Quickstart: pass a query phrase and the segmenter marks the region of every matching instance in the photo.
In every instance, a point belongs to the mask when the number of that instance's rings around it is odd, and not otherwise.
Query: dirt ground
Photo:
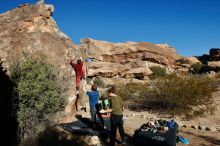
[[[190,143],[189,146],[220,146],[220,132],[218,131],[219,132],[214,132],[200,131],[187,128],[183,128],[181,129],[179,134],[184,137],[189,139]],[[177,144],[177,146],[181,146],[184,144],[179,144],[181,143]]]
[[[190,143],[189,146],[220,146],[220,129],[216,129],[218,130],[214,132],[204,130],[194,129],[190,127],[184,128],[186,127],[181,127],[178,134],[188,139]],[[148,122],[151,117],[159,119],[160,115],[151,114],[145,111],[146,112],[138,112],[130,111],[126,109],[124,113],[124,124],[125,130],[127,135],[131,136],[134,134],[134,130],[138,129],[143,124]],[[188,125],[201,123],[201,122],[207,126],[211,126],[218,127],[220,123],[219,124],[218,118],[220,118],[216,115],[211,115],[213,116],[209,116],[202,118],[198,118],[193,120],[185,121],[181,121],[178,117],[174,120],[185,124]],[[83,116],[89,118],[90,116],[88,111],[86,114],[84,112]],[[177,146],[182,146],[185,145],[181,143],[177,143]],[[165,119],[169,120],[169,118],[162,118]],[[143,118],[142,115],[146,115]],[[126,145],[129,146],[133,146],[131,145]]]
[[[202,131],[197,129],[197,130],[190,128],[191,127],[187,128],[181,127],[179,132],[179,136],[180,135],[188,139],[190,143],[189,146],[220,146],[220,131],[213,132],[209,131]],[[140,127],[141,124],[146,123],[146,119],[143,118],[133,117],[134,118],[126,119],[124,125],[126,129],[126,132],[130,135],[132,135],[134,130]],[[177,146],[181,146],[184,144],[178,143]]]
[[[179,136],[180,135],[188,139],[189,139],[190,144],[188,145],[193,146],[220,146],[220,95],[220,90],[213,95],[215,100],[216,105],[217,103],[217,108],[214,114],[215,115],[208,115],[204,117],[200,117],[190,120],[183,120],[178,117],[175,117],[175,121],[179,122],[182,124],[188,125],[188,127],[187,128],[181,127],[179,132]],[[146,111],[140,112],[136,112],[127,110],[126,109],[124,113],[125,117],[124,124],[127,129],[127,131],[130,135],[134,134],[132,132],[143,124],[147,122],[150,118],[162,119],[171,120],[170,118],[162,117],[164,116],[149,113]],[[204,130],[194,129],[191,128],[190,125],[202,125],[208,127],[212,127],[216,128],[216,131],[214,132]],[[177,146],[181,146],[184,144],[178,143]]]
[[[188,125],[187,128],[181,127],[179,132],[179,136],[180,135],[188,139],[190,143],[189,146],[220,146],[220,96],[220,90],[214,94],[215,103],[217,104],[217,108],[214,115],[208,115],[203,117],[199,117],[191,120],[183,120],[178,117],[175,117],[174,120],[178,122],[182,125]],[[133,135],[134,131],[134,130],[138,129],[141,125],[148,122],[150,118],[163,119],[167,120],[171,120],[171,118],[161,115],[153,114],[146,111],[139,112],[131,111],[127,109],[125,109],[124,114],[124,126],[126,130],[125,130],[128,135]],[[213,127],[217,130],[215,132],[204,130],[194,129],[190,127],[192,125],[197,125],[195,126],[201,125],[207,127]],[[88,117],[89,119],[90,115],[89,112],[83,114],[84,117]],[[178,143],[177,146],[181,146],[184,144]]]

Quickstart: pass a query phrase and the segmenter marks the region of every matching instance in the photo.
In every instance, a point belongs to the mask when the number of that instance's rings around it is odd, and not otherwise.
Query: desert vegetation
[[[56,72],[55,67],[47,62],[45,57],[38,57],[28,56],[24,60],[17,62],[19,61],[13,61],[10,66],[11,73],[11,77],[15,85],[13,91],[14,100],[13,102],[15,115],[19,124],[19,134],[22,141],[24,142],[36,136],[41,132],[48,126],[53,124],[53,119],[57,112],[63,110],[64,106],[64,99],[61,95],[61,85],[57,76]]]
[[[218,81],[212,79],[205,76],[195,76],[190,75],[186,76],[179,76],[175,74],[171,74],[163,78],[156,79],[144,84],[136,84],[130,83],[126,85],[124,84],[118,84],[118,92],[121,97],[130,102],[127,102],[127,107],[133,110],[146,110],[154,112],[160,112],[172,115],[181,115],[187,117],[193,117],[203,115],[207,113],[211,113],[215,110],[215,106],[212,94],[216,89],[216,82]]]
[[[205,72],[209,69],[207,69],[207,65],[200,63],[194,63],[196,64],[192,64],[189,70],[189,73],[196,74],[200,74]]]
[[[167,75],[166,70],[166,69],[159,66],[153,66],[151,67],[150,68],[151,72],[152,70],[152,74],[149,75],[149,78],[152,79],[158,78],[162,77],[162,78],[166,76]]]

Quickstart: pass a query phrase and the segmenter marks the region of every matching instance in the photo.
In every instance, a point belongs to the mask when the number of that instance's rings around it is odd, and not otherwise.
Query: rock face
[[[210,49],[210,52],[209,52],[211,60],[214,61],[220,61],[220,48],[214,48]]]
[[[202,63],[195,57],[183,57],[175,62],[178,64],[176,65],[175,72],[178,72],[180,74],[187,74],[191,66],[192,65],[198,63]]]
[[[0,57],[3,62],[3,66],[7,69],[9,64],[12,60],[22,58],[24,54],[31,54],[36,55],[43,54],[47,56],[49,62],[57,66],[60,72],[59,73],[62,80],[63,84],[70,87],[66,95],[72,95],[75,89],[75,85],[74,72],[66,58],[71,57],[74,53],[76,58],[80,56],[80,51],[75,43],[72,42],[70,38],[60,31],[52,17],[53,11],[54,9],[52,5],[46,5],[41,1],[34,5],[22,5],[12,10],[6,12],[0,15]]]
[[[65,94],[71,99],[75,99],[75,74],[67,59],[74,55],[77,60],[81,56],[85,59],[87,59],[87,75],[92,77],[97,76],[105,77],[105,80],[110,80],[114,79],[119,80],[132,79],[148,79],[148,75],[152,73],[149,67],[158,66],[165,68],[168,73],[177,72],[187,72],[190,66],[191,65],[202,60],[213,68],[220,68],[219,58],[220,54],[219,49],[210,49],[210,55],[197,59],[195,57],[187,58],[182,57],[177,54],[175,49],[166,44],[154,44],[143,42],[109,43],[111,42],[101,41],[90,39],[82,39],[79,47],[67,36],[62,32],[59,29],[52,17],[55,8],[51,5],[46,5],[43,1],[39,1],[37,4],[33,5],[24,4],[19,6],[16,8],[0,15],[0,58],[3,62],[3,67],[7,70],[10,63],[15,60],[18,61],[28,54],[39,56],[41,53],[47,56],[49,62],[55,65],[58,69],[62,84],[69,88],[67,89]],[[72,105],[70,103],[66,110],[66,111],[71,112]],[[182,59],[182,63],[177,61]],[[215,62],[206,62],[211,60]]]
[[[52,5],[46,5],[42,2],[38,2],[37,4],[33,5],[22,5],[17,8],[7,12],[0,15],[0,57],[3,61],[5,66],[7,67],[8,63],[14,59],[21,57],[24,53],[29,54],[34,54],[38,55],[41,52],[46,55],[51,63],[55,64],[60,67],[60,73],[64,75],[70,74],[72,70],[69,66],[69,62],[67,62],[66,57],[70,56],[74,53],[79,52],[78,46],[74,43],[65,34],[60,31],[55,22],[51,16],[54,9]],[[66,71],[70,73],[62,73]],[[67,78],[66,76],[63,78]]]
[[[133,76],[138,78],[142,78],[148,75],[152,72],[148,67],[155,66],[160,66],[166,68],[167,72],[173,72],[174,70],[176,60],[180,58],[180,57],[176,52],[174,48],[170,47],[166,44],[154,44],[142,42],[138,42],[116,43],[112,43],[104,41],[99,41],[86,38],[88,39],[82,39],[80,47],[87,55],[86,57],[92,62],[88,63],[89,67],[88,76],[93,76],[97,75],[105,77],[112,77],[118,75],[121,77],[126,77]]]
[[[220,61],[209,61],[208,64],[209,67],[214,68],[220,68]]]

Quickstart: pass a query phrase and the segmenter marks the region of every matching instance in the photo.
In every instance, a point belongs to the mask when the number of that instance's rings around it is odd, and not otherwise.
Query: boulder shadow
[[[107,128],[108,129],[103,129],[101,122],[98,120],[96,125],[95,128],[94,128],[92,120],[89,118],[82,117],[81,115],[76,115],[75,117],[79,120],[69,123],[62,123],[58,125],[58,126],[62,128],[66,131],[67,131],[75,135],[86,136],[84,135],[94,136],[98,136],[103,144],[106,145],[108,145],[110,140],[110,120],[109,118],[105,118],[105,124]],[[130,143],[131,141],[131,136],[127,134],[125,134],[127,138],[126,137],[126,141]],[[117,138],[115,142],[119,144],[120,142]]]
[[[18,145],[17,130],[18,132],[18,124],[16,120],[15,114],[13,110],[13,102],[15,101],[13,98],[13,88],[14,84],[8,75],[7,72],[2,65],[2,62],[0,58],[0,60],[0,100],[0,107],[1,123],[1,138],[0,145],[4,145],[6,144],[15,146]]]

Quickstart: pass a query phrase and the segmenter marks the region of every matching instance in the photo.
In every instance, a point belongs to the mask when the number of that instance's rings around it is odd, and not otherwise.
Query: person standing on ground
[[[75,72],[76,76],[76,100],[75,105],[77,112],[78,110],[78,101],[80,97],[79,98],[80,93],[79,95],[80,87],[80,83],[83,78],[84,78],[85,74],[83,67],[83,62],[81,56],[80,59],[77,60],[77,63],[74,63],[75,59],[73,55],[73,58],[70,60],[70,64],[73,68]]]
[[[98,106],[99,102],[98,103],[99,99],[99,91],[97,89],[97,85],[93,84],[91,87],[91,91],[86,91],[86,90],[84,86],[84,90],[89,97],[90,110],[91,116],[93,123],[93,128],[95,128],[96,124],[96,115],[98,116],[102,124],[104,130],[105,129],[106,129],[103,118],[102,117],[100,113],[99,112],[99,104]]]
[[[121,97],[117,95],[116,94],[115,90],[116,90],[114,86],[108,90],[109,97],[111,101],[111,109],[100,111],[104,113],[107,112],[111,112],[111,119],[110,117],[111,125],[110,142],[110,146],[115,146],[116,136],[117,128],[119,131],[120,136],[121,138],[121,142],[119,143],[124,144],[125,142],[125,134],[123,124],[123,102]]]

